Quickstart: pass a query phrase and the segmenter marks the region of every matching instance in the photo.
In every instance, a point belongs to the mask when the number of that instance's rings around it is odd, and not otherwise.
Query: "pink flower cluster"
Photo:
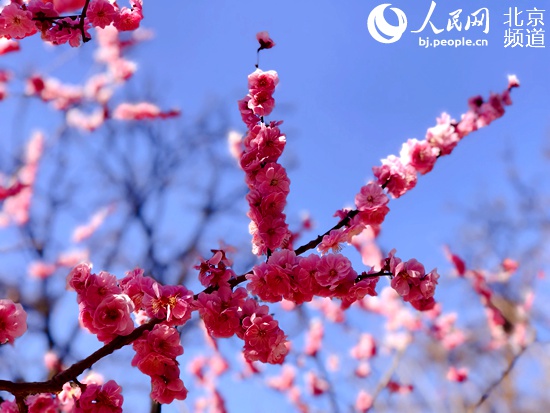
[[[278,82],[278,77],[275,71],[264,72],[258,69],[248,77],[249,94],[238,103],[243,121],[247,124],[248,130],[244,140],[244,150],[241,155],[240,160],[241,168],[246,172],[246,182],[250,190],[247,197],[250,207],[248,215],[251,220],[250,229],[252,236],[253,252],[258,255],[262,255],[281,247],[287,247],[291,236],[283,211],[286,204],[286,198],[289,192],[290,181],[284,168],[277,162],[283,151],[287,139],[281,133],[278,127],[278,123],[272,122],[267,126],[263,121],[263,117],[271,112],[274,106],[274,100],[272,95]]]
[[[121,393],[122,389],[114,380],[111,380],[102,385],[91,383],[92,384],[87,384],[85,389],[80,396],[75,405],[74,413],[122,413],[123,397]]]
[[[44,40],[56,45],[67,43],[74,47],[79,46],[82,40],[87,41],[90,37],[88,31],[90,27],[104,28],[111,25],[120,31],[137,30],[143,17],[142,8],[142,0],[130,0],[131,8],[124,7],[120,8],[109,0],[91,0],[85,14],[78,19],[68,17],[60,18],[60,11],[56,10],[54,0],[31,0],[27,2],[13,0],[0,11],[0,37],[8,39],[21,39],[39,32]],[[85,39],[81,38],[84,33]]]
[[[134,328],[134,323],[131,317],[132,312],[142,310],[151,318],[164,319],[167,325],[182,325],[191,318],[191,309],[192,293],[182,286],[162,286],[151,278],[143,276],[143,271],[138,269],[128,273],[125,278],[118,282],[116,277],[106,272],[92,275],[90,266],[86,264],[80,264],[71,271],[68,277],[68,285],[76,291],[78,295],[77,299],[80,309],[80,320],[83,326],[98,337],[99,341],[108,342],[120,335],[126,335],[132,332]]]
[[[395,256],[395,250],[392,250],[382,264],[382,270],[387,271],[393,274],[391,285],[394,290],[402,297],[404,301],[410,302],[417,310],[423,311],[432,309],[435,305],[434,295],[439,275],[435,269],[428,273],[425,272],[424,266],[415,259],[404,262]]]
[[[366,295],[376,295],[375,287],[379,277],[361,279],[351,266],[351,262],[344,256],[340,254],[327,254],[321,257],[314,254],[304,257],[296,256],[292,250],[281,250],[273,253],[266,263],[255,266],[252,273],[247,274],[248,283],[247,288],[251,293],[268,302],[278,302],[284,298],[297,304],[311,301],[313,296],[317,296],[342,299],[342,304],[345,308]]]
[[[137,366],[141,372],[151,377],[151,395],[152,399],[160,403],[170,404],[174,399],[183,400],[187,397],[187,391],[182,380],[180,378],[180,371],[176,357],[183,354],[183,348],[180,343],[180,337],[178,332],[175,328],[162,324],[157,324],[151,332],[146,331],[140,338],[133,343],[133,347],[136,353],[132,361],[132,366]]]
[[[273,364],[281,364],[288,352],[288,348],[285,334],[279,327],[277,322],[268,312],[268,306],[260,306],[257,301],[249,297],[244,288],[238,288],[233,292],[229,286],[221,286],[218,290],[208,293],[203,292],[199,294],[195,304],[209,334],[213,337],[229,337],[236,335],[244,341],[243,353],[247,362],[258,361]]]
[[[111,342],[116,336],[130,334],[134,328],[134,323],[131,317],[134,306],[129,296],[124,294],[114,275],[103,271],[98,274],[91,273],[91,267],[86,264],[79,264],[68,275],[68,285],[77,292],[77,300],[79,304],[80,316],[80,321],[83,327],[87,329],[92,333],[97,335],[98,340],[105,342]]]
[[[12,301],[8,299],[0,299],[0,344],[10,343],[13,344],[14,340],[24,334],[27,329],[26,318],[27,320],[27,315],[21,304]]]
[[[505,111],[504,107],[511,104],[510,92],[512,88],[518,87],[519,83],[515,76],[510,76],[508,88],[500,94],[491,94],[488,101],[484,101],[481,96],[476,96],[469,99],[469,111],[464,114],[459,122],[451,119],[449,115],[444,113],[437,121],[437,125],[427,130],[425,140],[420,141],[415,139],[411,139],[403,145],[399,157],[391,155],[382,161],[382,166],[372,168],[378,183],[387,190],[394,198],[398,198],[414,187],[417,181],[417,173],[425,174],[431,171],[438,157],[450,154],[459,141],[467,135],[501,117]]]
[[[201,264],[195,267],[195,269],[199,270],[199,282],[206,287],[227,285],[228,281],[236,275],[232,269],[231,270],[232,260],[228,259],[224,250],[211,250],[213,253],[213,257],[208,260],[201,260]]]

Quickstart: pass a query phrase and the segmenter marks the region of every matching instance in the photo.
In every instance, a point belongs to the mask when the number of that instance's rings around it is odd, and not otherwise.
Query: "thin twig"
[[[524,345],[520,350],[512,359],[507,367],[503,372],[500,377],[487,388],[480,398],[476,404],[471,406],[468,410],[469,413],[475,411],[479,407],[489,398],[491,394],[511,372],[519,358],[522,356],[529,346],[530,345]]]

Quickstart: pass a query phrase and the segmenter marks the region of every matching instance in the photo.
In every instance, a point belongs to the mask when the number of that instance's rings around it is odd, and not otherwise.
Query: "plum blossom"
[[[257,50],[268,49],[269,49],[275,46],[275,45],[274,41],[270,38],[269,33],[266,31],[261,31],[256,34],[256,38],[260,44],[260,48]]]
[[[76,403],[74,413],[122,413],[123,397],[121,393],[122,388],[113,380],[111,380],[102,385],[94,384],[88,384]]]
[[[27,315],[21,304],[12,301],[8,299],[0,299],[0,344],[8,343],[13,344],[15,339],[21,336],[26,332],[27,328],[26,319],[27,321]]]
[[[4,7],[0,13],[0,36],[8,38],[21,39],[36,33],[37,29],[35,24],[32,20],[33,16],[31,12],[22,8],[15,2],[13,2]]]
[[[93,0],[89,3],[86,15],[92,26],[96,27],[103,28],[109,25],[114,21],[117,16],[117,12],[115,8],[109,1],[105,0]]]

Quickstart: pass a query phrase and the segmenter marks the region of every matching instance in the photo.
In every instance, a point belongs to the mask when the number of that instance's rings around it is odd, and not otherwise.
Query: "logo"
[[[396,14],[398,21],[398,25],[394,26],[388,23],[384,17],[384,12],[387,7],[392,5],[390,4],[381,4],[373,9],[368,16],[367,27],[370,34],[375,40],[381,43],[393,43],[399,40],[406,29],[407,25],[407,19],[405,13],[401,10],[394,7],[390,7],[390,10]]]

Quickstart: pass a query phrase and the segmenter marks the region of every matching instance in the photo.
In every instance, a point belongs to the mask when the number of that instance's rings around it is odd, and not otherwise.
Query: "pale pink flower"
[[[508,87],[509,89],[520,86],[520,83],[516,75],[508,75]]]
[[[357,398],[355,404],[355,411],[359,413],[366,413],[369,411],[373,404],[373,397],[368,393],[364,390],[360,390],[357,396]]]
[[[20,50],[20,46],[18,41],[13,40],[4,38],[0,38],[0,55],[3,55],[11,52],[18,51]]]
[[[306,335],[304,353],[309,356],[315,357],[318,352],[321,348],[324,335],[324,327],[322,322],[318,319],[315,319],[310,322],[309,328]]]
[[[370,364],[366,361],[360,361],[354,371],[354,373],[357,377],[362,378],[368,377],[371,374],[372,370]]]
[[[168,118],[175,117],[180,115],[180,111],[178,110],[161,111],[161,109],[152,103],[144,102],[135,104],[123,103],[115,108],[112,115],[114,119],[125,120],[141,120],[161,118],[163,119]]]
[[[426,141],[428,142],[434,147],[440,149],[440,155],[446,155],[450,154],[461,138],[456,131],[454,124],[456,123],[447,113],[443,113],[440,118],[437,119],[437,125],[427,130],[426,137]]]
[[[377,350],[376,343],[373,336],[367,333],[362,333],[358,343],[352,348],[350,352],[352,356],[357,359],[369,359],[377,354]]]
[[[27,321],[27,315],[20,303],[15,303],[8,299],[0,299],[0,344],[8,343],[13,344],[14,340],[23,335],[27,329],[26,319]]]
[[[114,209],[113,205],[101,208],[95,213],[94,213],[89,222],[83,225],[78,226],[73,232],[73,242],[77,243],[85,240],[91,236],[102,224],[107,217]]]
[[[34,261],[29,265],[28,270],[29,275],[36,278],[43,279],[48,277],[52,275],[56,271],[57,267],[56,265],[42,261]]]
[[[295,379],[296,375],[296,369],[292,365],[286,364],[282,366],[281,373],[279,376],[269,377],[267,380],[267,384],[269,387],[282,392],[289,390],[294,384]]]
[[[69,413],[74,412],[74,407],[76,402],[80,397],[81,393],[81,389],[77,384],[72,385],[69,382],[64,384],[62,390],[58,395],[58,400],[61,411]]]
[[[230,155],[238,161],[240,158],[244,150],[243,142],[243,136],[241,133],[231,130],[228,134],[227,139]]]
[[[464,367],[458,368],[451,366],[448,371],[446,376],[449,381],[457,382],[460,383],[466,381],[468,378],[468,373],[469,373],[468,369]]]

